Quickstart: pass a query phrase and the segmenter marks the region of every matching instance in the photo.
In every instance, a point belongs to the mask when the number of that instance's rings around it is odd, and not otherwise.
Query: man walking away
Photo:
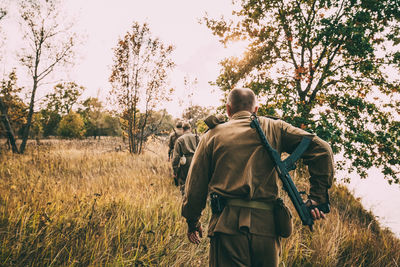
[[[230,120],[225,123],[216,125],[203,136],[195,153],[188,174],[182,208],[182,214],[186,219],[188,226],[188,238],[191,243],[199,244],[203,232],[199,221],[202,211],[205,207],[208,193],[218,196],[223,199],[225,204],[214,209],[208,228],[208,235],[210,239],[210,266],[279,266],[280,241],[275,224],[273,206],[277,201],[278,195],[277,174],[274,163],[264,147],[256,130],[250,127],[251,115],[257,112],[256,99],[252,90],[245,88],[232,90],[228,96],[227,103],[227,113]],[[281,120],[276,120],[263,117],[259,117],[261,127],[272,147],[280,153],[285,152],[292,153],[305,136],[311,139],[309,147],[302,155],[303,161],[308,167],[310,175],[310,194],[308,203],[315,205],[329,202],[328,191],[332,184],[334,171],[332,150],[326,142],[314,135],[295,127]],[[325,214],[314,207],[310,212],[314,220],[325,218]]]
[[[183,135],[178,138],[175,144],[174,148],[172,165],[175,179],[177,180],[179,185],[182,192],[183,193],[185,183],[189,168],[198,143],[198,137],[191,132],[191,127],[189,123],[185,122],[182,126],[183,130]]]
[[[168,148],[168,160],[170,160],[172,158],[173,154],[174,146],[177,139],[183,134],[182,123],[181,121],[178,121],[175,126],[176,126],[176,129],[173,129],[173,132],[169,135]]]

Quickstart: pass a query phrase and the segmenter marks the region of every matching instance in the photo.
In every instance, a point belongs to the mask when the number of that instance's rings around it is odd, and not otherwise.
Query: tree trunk
[[[132,119],[130,114],[127,116],[129,116],[128,127],[128,135],[129,147],[129,151],[132,155],[133,151],[133,146],[132,129]]]
[[[29,108],[29,112],[27,118],[27,122],[24,127],[22,137],[22,142],[20,146],[20,153],[23,154],[25,150],[27,141],[29,136],[30,126],[31,128],[32,119],[34,112],[34,104],[35,96],[37,88],[38,80],[37,82],[37,77],[34,77],[33,89],[32,92],[30,104]]]
[[[7,137],[12,149],[13,153],[19,153],[18,148],[16,145],[16,142],[14,133],[8,118],[7,111],[6,107],[2,99],[0,97],[0,104],[1,120],[5,128],[7,133]]]
[[[137,138],[136,131],[137,119],[136,104],[137,106],[136,99],[136,92],[134,97],[135,97],[133,109],[133,125],[132,129],[133,143],[133,153],[137,154],[138,151],[137,146]]]
[[[145,138],[144,135],[144,130],[146,126],[148,117],[148,111],[146,110],[145,116],[143,124],[141,128],[140,142],[140,145],[138,153],[142,153],[143,142]]]

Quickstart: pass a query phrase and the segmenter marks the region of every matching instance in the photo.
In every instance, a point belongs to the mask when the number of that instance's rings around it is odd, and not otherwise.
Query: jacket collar
[[[239,111],[232,115],[231,119],[233,120],[242,119],[249,118],[251,115],[252,114],[248,111]]]

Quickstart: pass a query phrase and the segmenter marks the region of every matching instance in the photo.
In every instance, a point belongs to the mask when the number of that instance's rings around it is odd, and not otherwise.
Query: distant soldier
[[[214,119],[217,125],[212,125],[209,130],[202,138],[194,156],[187,178],[182,210],[182,214],[186,219],[188,226],[188,231],[187,235],[190,242],[199,244],[202,231],[200,217],[209,193],[222,201],[211,201],[213,213],[208,226],[208,235],[210,239],[210,266],[278,266],[280,250],[280,237],[275,224],[274,208],[278,195],[278,177],[274,163],[268,153],[264,148],[257,132],[250,125],[252,113],[256,113],[258,109],[254,92],[249,89],[233,89],[229,94],[226,105],[229,122],[220,124],[219,119]],[[334,171],[332,150],[326,142],[316,136],[280,120],[259,117],[260,123],[268,141],[279,153],[284,152],[291,154],[304,137],[310,138],[311,142],[308,148],[302,156],[311,176],[309,180],[311,185],[309,199],[306,203],[315,205],[329,202],[328,191],[332,184]],[[325,218],[325,214],[314,207],[311,211],[312,218],[316,220]]]
[[[174,177],[179,185],[182,192],[183,193],[184,186],[190,165],[197,146],[199,141],[198,136],[191,132],[191,127],[189,123],[185,122],[182,126],[183,130],[183,135],[178,138],[175,144],[174,148],[172,165],[174,173]]]
[[[174,146],[177,139],[183,134],[182,123],[183,122],[179,121],[176,124],[176,129],[173,129],[173,132],[169,135],[169,139],[168,146],[169,147],[168,152],[168,160],[170,160],[172,158],[173,154]]]

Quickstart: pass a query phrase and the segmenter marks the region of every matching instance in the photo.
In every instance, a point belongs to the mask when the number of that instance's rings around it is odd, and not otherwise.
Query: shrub
[[[58,134],[62,137],[71,138],[81,138],[84,134],[85,130],[84,129],[84,122],[81,116],[78,114],[74,112],[70,112],[70,113],[62,118],[60,122],[58,130]]]

